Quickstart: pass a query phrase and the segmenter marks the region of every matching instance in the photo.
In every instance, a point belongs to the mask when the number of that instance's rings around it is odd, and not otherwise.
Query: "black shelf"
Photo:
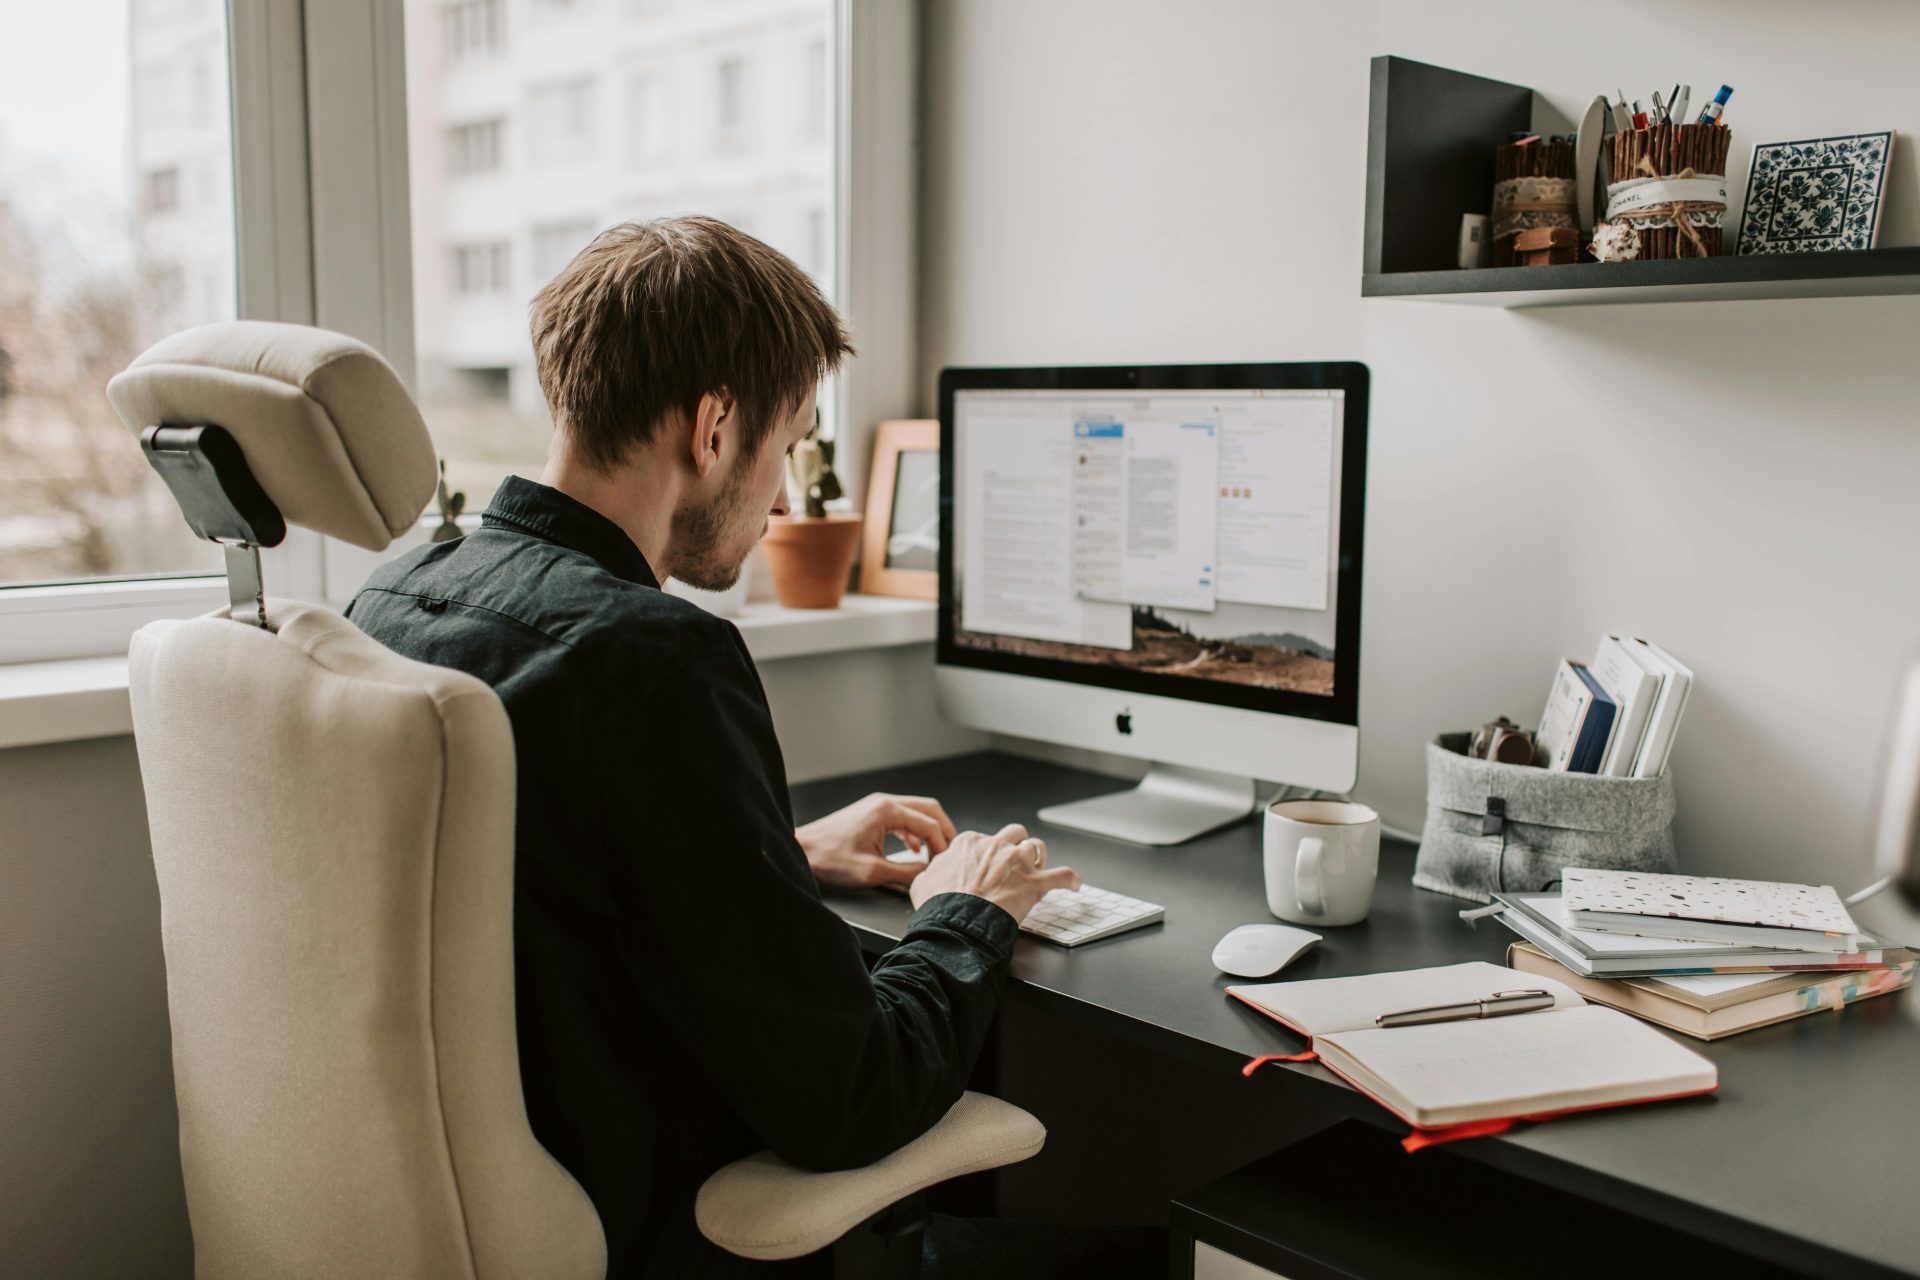
[[[1495,146],[1512,131],[1534,128],[1536,96],[1531,89],[1396,57],[1376,57],[1372,64],[1362,296],[1507,307],[1920,294],[1920,248],[1686,259],[1460,270],[1455,267],[1460,215],[1489,209]]]

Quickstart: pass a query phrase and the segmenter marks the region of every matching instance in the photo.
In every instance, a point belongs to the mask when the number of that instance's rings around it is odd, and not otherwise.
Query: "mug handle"
[[[1321,874],[1325,843],[1320,837],[1309,837],[1301,840],[1298,849],[1295,873],[1295,884],[1298,907],[1302,913],[1317,916],[1326,910]]]

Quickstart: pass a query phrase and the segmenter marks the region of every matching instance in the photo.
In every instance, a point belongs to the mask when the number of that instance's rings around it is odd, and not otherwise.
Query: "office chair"
[[[182,1163],[199,1277],[440,1277],[581,1280],[605,1275],[604,1241],[592,1203],[532,1135],[522,1098],[515,1037],[511,927],[515,768],[510,723],[496,695],[479,679],[396,656],[330,610],[265,596],[257,549],[279,543],[289,522],[377,551],[415,523],[436,487],[435,453],[419,413],[394,373],[371,348],[340,335],[297,326],[240,321],[191,329],[157,343],[110,383],[107,393],[199,534],[225,547],[231,606],[212,615],[148,625],[132,638],[129,685],[161,904]],[[787,1259],[832,1246],[839,1274],[915,1275],[922,1191],[936,1182],[1031,1157],[1045,1130],[1020,1108],[970,1092],[928,1133],[864,1170],[811,1174],[762,1153],[719,1170],[699,1193],[697,1221],[713,1242],[746,1258]]]

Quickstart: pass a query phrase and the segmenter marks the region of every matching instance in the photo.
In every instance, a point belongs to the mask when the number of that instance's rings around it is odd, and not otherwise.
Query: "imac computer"
[[[1256,778],[1344,793],[1355,782],[1368,370],[1357,362],[944,370],[940,379],[940,551],[937,688],[943,715],[973,727],[1147,759],[1152,767],[1135,789],[1042,809],[1042,820],[1144,844],[1176,844],[1253,812]]]

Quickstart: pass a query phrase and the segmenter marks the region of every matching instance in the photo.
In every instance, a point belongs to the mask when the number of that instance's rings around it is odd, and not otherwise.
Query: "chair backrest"
[[[521,1093],[514,1016],[511,922],[515,768],[510,722],[483,681],[398,657],[326,609],[273,600],[267,630],[217,615],[144,627],[131,647],[130,691],[161,901],[183,1170],[200,1277],[603,1277],[606,1257],[598,1220],[583,1191],[532,1137]],[[433,486],[432,448],[409,397],[380,357],[351,339],[288,325],[212,325],[168,340],[114,381],[110,394],[130,426],[219,424],[241,442],[250,468],[290,521],[329,525],[377,548],[417,516]],[[267,462],[283,452],[305,459],[295,469]]]

